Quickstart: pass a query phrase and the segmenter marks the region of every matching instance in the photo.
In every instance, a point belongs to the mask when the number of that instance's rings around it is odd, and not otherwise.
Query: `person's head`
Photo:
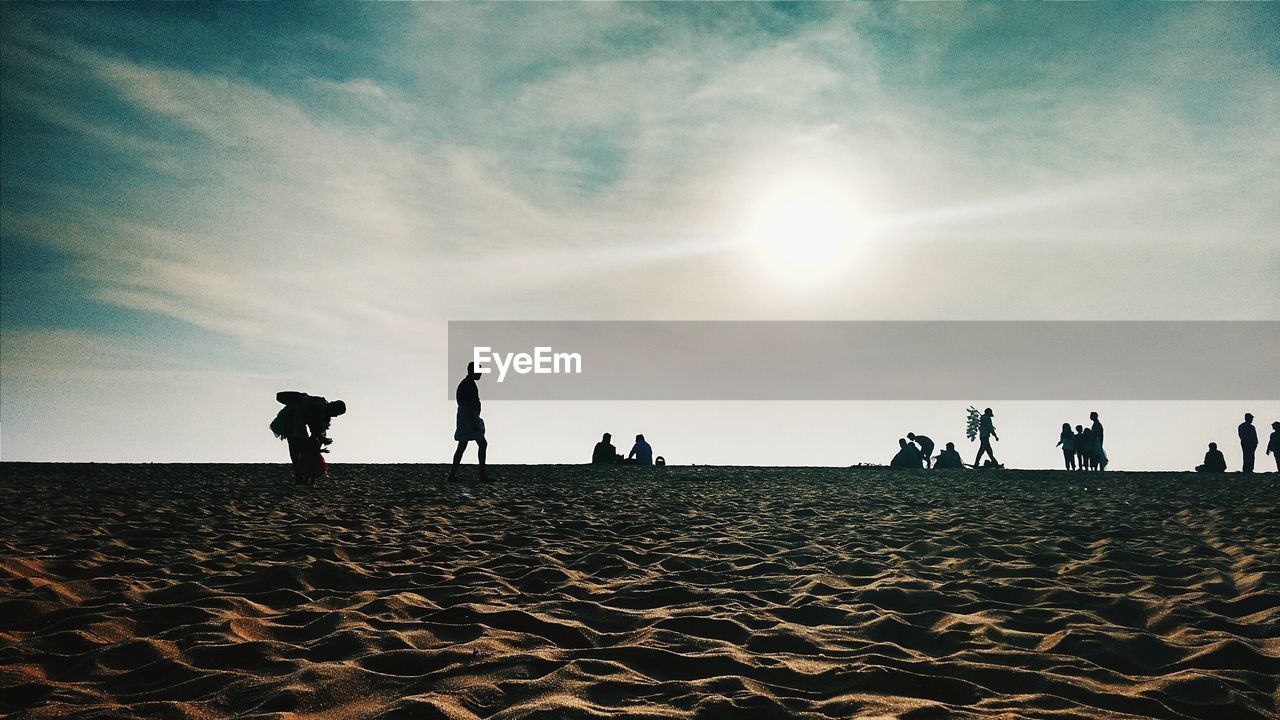
[[[1069,423],[1063,423],[1062,430],[1062,432],[1067,433],[1071,432],[1071,427]]]
[[[946,445],[946,450],[949,451],[954,451],[954,443],[952,442],[947,442]]]
[[[1251,423],[1254,418],[1254,416],[1250,413],[1245,413],[1244,418],[1246,423]]]
[[[482,374],[475,372],[474,362],[469,362],[467,366],[467,378],[473,381],[477,381],[481,378]]]
[[[1083,426],[1081,425],[1077,425],[1076,427],[1076,431],[1079,432],[1083,432]]]
[[[344,401],[340,400],[334,400],[327,404],[328,413],[330,417],[334,417],[342,415],[346,412],[346,405]]]
[[[603,442],[608,443],[611,441],[611,434],[607,432],[603,434],[602,439]]]
[[[1090,419],[1096,421],[1098,418],[1098,412],[1094,411],[1090,413]]]
[[[635,439],[637,443],[644,442],[645,440],[643,434],[637,434]]]
[[[1271,427],[1275,430],[1280,431],[1280,421],[1276,421],[1271,424]]]
[[[1216,442],[1210,442],[1208,446],[1209,450],[1214,451],[1212,450],[1217,450],[1217,446]]]
[[[910,432],[907,434],[907,438],[912,441],[915,441],[916,437],[915,433]]]
[[[993,412],[991,408],[986,408],[984,411],[984,415],[991,417],[993,417]]]
[[[907,440],[900,437],[899,442],[900,447],[905,447],[907,444]]]

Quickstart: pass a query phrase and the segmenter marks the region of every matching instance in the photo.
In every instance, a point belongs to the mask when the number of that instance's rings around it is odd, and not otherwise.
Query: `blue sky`
[[[452,414],[443,394],[445,321],[459,319],[1278,319],[1280,308],[1280,5],[988,5],[984,4],[0,5],[0,452],[6,460],[267,460],[283,453],[265,429],[275,389],[295,388],[347,399],[353,412],[336,427],[335,459],[428,461],[448,458]],[[491,407],[496,461],[574,460],[602,429],[664,436],[669,456],[689,462],[845,463],[884,460],[909,422],[934,427],[935,438],[962,435],[963,407],[776,404],[754,407],[509,403]],[[820,268],[761,254],[751,238],[795,188],[817,188],[860,233],[837,263]],[[1169,466],[1153,445],[1173,438],[1190,449],[1177,465],[1193,464],[1205,439],[1229,440],[1239,407],[1115,405],[1136,440],[1128,467]],[[1054,464],[1039,438],[1092,406],[1011,409],[1029,431],[1008,453],[1023,466]],[[1260,419],[1280,413],[1275,402],[1253,406]],[[824,430],[792,437],[796,421]]]

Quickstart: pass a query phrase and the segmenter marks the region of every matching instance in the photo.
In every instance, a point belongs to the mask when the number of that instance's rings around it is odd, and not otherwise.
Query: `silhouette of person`
[[[1090,470],[1094,469],[1096,462],[1095,450],[1096,446],[1093,436],[1093,432],[1091,428],[1083,428],[1078,435],[1076,441],[1082,457],[1081,464],[1082,469]]]
[[[960,455],[952,442],[947,442],[944,450],[940,453],[934,466],[934,469],[963,469],[963,464]]]
[[[1090,413],[1093,446],[1091,449],[1093,462],[1091,467],[1098,470],[1105,470],[1108,463],[1108,458],[1103,444],[1104,436],[1104,430],[1103,426],[1100,422],[1097,411]]]
[[[1242,473],[1252,473],[1254,469],[1254,457],[1258,443],[1257,431],[1253,423],[1254,416],[1247,412],[1244,417],[1244,422],[1239,425],[1238,432],[1243,456]]]
[[[1280,472],[1280,421],[1272,423],[1273,432],[1271,433],[1266,451],[1266,454],[1273,455],[1277,466],[1277,472]]]
[[[923,459],[918,448],[914,444],[908,443],[906,439],[899,439],[900,449],[891,460],[890,467],[901,469],[920,469],[923,463]]]
[[[346,413],[346,405],[342,400],[328,401],[323,397],[312,396],[296,391],[280,391],[275,398],[284,406],[270,424],[270,428],[277,437],[287,441],[295,482],[312,481],[324,473],[323,458],[319,456],[332,441],[326,434],[332,418]]]
[[[456,481],[458,467],[469,441],[475,441],[478,449],[479,475],[481,481],[487,480],[486,466],[487,442],[485,435],[485,425],[481,417],[481,403],[476,383],[483,375],[474,371],[474,363],[468,363],[466,376],[459,382],[455,392],[457,404],[456,426],[454,438],[458,442],[447,481]]]
[[[1215,441],[1208,444],[1208,450],[1205,455],[1203,464],[1196,467],[1196,472],[1213,473],[1221,473],[1226,471],[1227,467],[1224,455],[1217,447]]]
[[[985,453],[990,457],[992,467],[1000,465],[994,455],[990,442],[992,438],[999,442],[993,423],[994,414],[991,408],[986,408],[979,422],[979,428],[980,446],[974,462],[974,468],[980,467],[983,454]]]
[[[1057,445],[1062,447],[1065,465],[1065,469],[1070,470],[1075,469],[1076,446],[1076,435],[1071,428],[1070,423],[1063,423],[1059,441]]]
[[[596,444],[593,450],[591,464],[614,464],[617,460],[616,448],[611,444],[611,433],[604,433],[601,441]]]
[[[931,438],[922,435],[918,435],[909,432],[906,437],[919,446],[920,453],[924,463],[924,467],[929,468],[933,465],[931,456],[934,449],[935,445]]]
[[[1087,461],[1086,454],[1086,439],[1084,429],[1082,425],[1075,425],[1076,437],[1075,443],[1077,460],[1077,470],[1085,470]]]
[[[628,461],[634,459],[635,464],[646,465],[653,465],[653,455],[651,446],[645,439],[642,433],[636,436],[635,442],[627,457]]]

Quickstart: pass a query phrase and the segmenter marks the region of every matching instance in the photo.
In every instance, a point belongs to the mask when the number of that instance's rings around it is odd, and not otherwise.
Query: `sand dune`
[[[294,490],[281,466],[75,466],[4,464],[0,473],[0,712],[19,718],[775,718],[1276,718],[1280,669],[1280,483],[1276,476],[1078,475],[1021,472],[936,474],[834,469],[499,467],[500,483],[440,485],[438,467],[339,465],[316,493]]]

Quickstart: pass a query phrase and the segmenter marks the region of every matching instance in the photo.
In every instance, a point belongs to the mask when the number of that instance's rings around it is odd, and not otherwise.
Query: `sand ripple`
[[[1275,477],[1205,479],[1189,475],[1113,475],[1104,479],[1056,473],[898,474],[866,470],[680,468],[592,470],[580,467],[505,468],[499,484],[442,486],[422,480],[442,470],[417,466],[341,466],[315,495],[293,491],[279,466],[76,466],[0,464],[0,638],[0,712],[20,718],[785,718],[1276,718],[1280,669],[1280,484]]]

